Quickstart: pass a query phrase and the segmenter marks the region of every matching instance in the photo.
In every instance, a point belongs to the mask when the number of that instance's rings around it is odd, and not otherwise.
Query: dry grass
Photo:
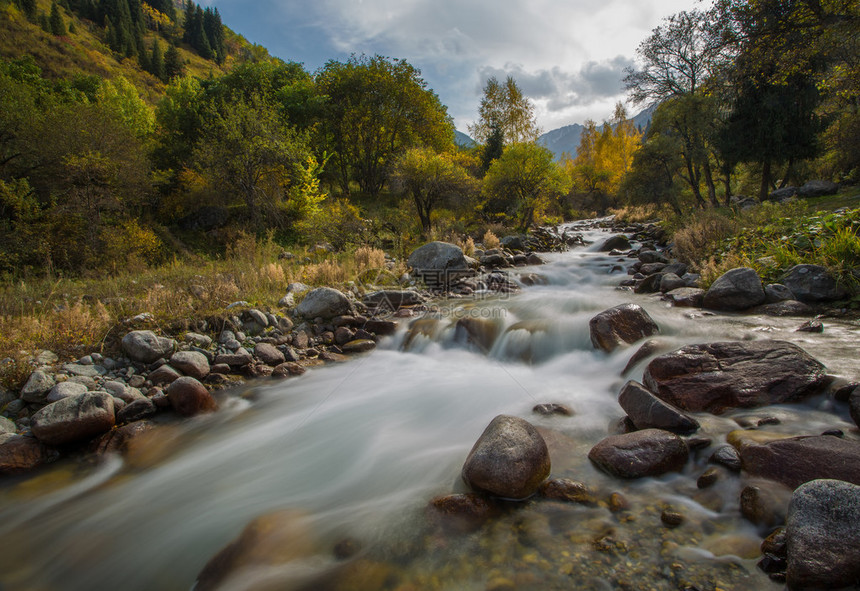
[[[608,210],[609,214],[615,215],[615,219],[620,222],[627,223],[643,223],[658,220],[663,218],[666,212],[664,209],[651,204],[646,205],[640,205],[634,206],[630,205],[617,208],[611,208]]]
[[[487,230],[483,236],[482,241],[484,248],[488,250],[498,248],[500,247],[501,243],[497,235],[490,230]]]
[[[368,269],[379,269],[384,267],[386,260],[384,251],[375,248],[363,246],[358,248],[355,252],[353,256],[356,268],[359,273]]]
[[[682,261],[692,264],[708,259],[719,248],[719,244],[736,234],[739,228],[737,221],[717,211],[711,210],[705,210],[694,215],[692,219],[687,220],[682,228],[678,229],[674,234],[674,243],[673,254]]]

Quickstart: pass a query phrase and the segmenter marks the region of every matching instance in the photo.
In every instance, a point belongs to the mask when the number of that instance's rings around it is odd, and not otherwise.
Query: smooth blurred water
[[[374,353],[281,382],[260,382],[223,400],[220,412],[162,428],[151,450],[128,460],[111,457],[96,466],[66,462],[31,478],[8,482],[0,492],[0,589],[188,590],[207,560],[237,535],[252,518],[283,508],[295,509],[306,515],[322,550],[346,536],[384,545],[409,533],[430,498],[462,488],[458,475],[469,449],[491,419],[500,413],[517,415],[564,435],[577,453],[553,458],[554,471],[599,487],[616,485],[586,462],[585,454],[623,414],[615,399],[625,379],[641,377],[642,363],[626,378],[620,375],[636,346],[608,354],[592,350],[587,321],[599,311],[631,300],[645,307],[658,324],[666,351],[686,343],[731,339],[776,338],[794,341],[830,366],[831,372],[855,378],[856,325],[828,323],[824,335],[794,333],[800,320],[729,316],[703,316],[698,310],[670,308],[653,296],[640,296],[615,289],[621,274],[609,272],[619,259],[597,252],[597,245],[609,235],[592,229],[585,237],[597,243],[565,253],[543,255],[549,264],[517,271],[538,273],[548,281],[506,298],[444,301],[431,335],[407,339],[408,321]],[[662,495],[706,519],[713,512],[675,492],[694,483],[696,474],[674,477],[668,494],[663,479],[624,484],[627,494],[653,499]],[[781,429],[818,431],[835,426],[827,401],[817,400],[801,407],[780,407]],[[453,328],[457,318],[467,315],[491,317],[504,330],[487,354],[468,344]],[[530,412],[535,403],[562,402],[576,411],[572,418],[542,418]],[[720,435],[730,429],[728,417],[704,417],[703,432]],[[314,572],[328,568],[332,560],[324,550],[303,566]],[[749,534],[750,528],[738,522],[734,527]],[[725,496],[738,492],[726,484]]]

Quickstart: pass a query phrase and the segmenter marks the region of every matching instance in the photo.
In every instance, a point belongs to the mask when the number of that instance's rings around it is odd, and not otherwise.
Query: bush
[[[482,241],[484,248],[488,250],[491,249],[499,248],[501,244],[500,239],[491,230],[487,230],[483,236]]]

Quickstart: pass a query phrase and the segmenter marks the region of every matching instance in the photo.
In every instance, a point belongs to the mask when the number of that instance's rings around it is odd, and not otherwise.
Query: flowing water
[[[110,457],[97,461],[65,461],[33,476],[5,482],[0,490],[0,590],[187,590],[208,560],[233,539],[256,517],[274,514],[300,525],[293,548],[272,567],[249,569],[223,588],[235,589],[684,589],[779,589],[754,567],[761,532],[741,518],[736,504],[742,480],[729,475],[712,488],[699,492],[695,479],[704,471],[709,451],[694,455],[684,473],[624,483],[596,471],[585,455],[624,414],[615,399],[626,378],[640,379],[644,363],[621,375],[636,346],[607,354],[592,350],[587,321],[599,311],[631,300],[645,307],[660,326],[664,351],[689,343],[735,339],[777,338],[794,341],[826,364],[831,373],[854,378],[858,326],[827,321],[824,334],[794,333],[801,320],[704,314],[694,309],[670,308],[656,298],[615,289],[623,273],[610,271],[620,262],[590,246],[544,256],[549,264],[517,271],[543,275],[546,284],[526,287],[517,295],[440,303],[440,311],[407,334],[408,320],[372,354],[280,382],[262,382],[223,397],[219,413],[163,426],[125,458]],[[475,532],[455,532],[429,524],[424,509],[432,497],[464,490],[458,475],[469,449],[491,419],[498,414],[520,415],[540,427],[550,447],[554,475],[587,483],[599,502],[590,506],[533,500],[508,507],[490,523]],[[822,397],[805,403],[720,416],[698,415],[704,434],[720,444],[742,415],[779,417],[778,430],[800,434],[852,428],[846,413]],[[481,318],[503,330],[487,352],[468,342],[453,326],[463,316]],[[575,416],[540,417],[530,411],[536,403],[566,403]],[[338,562],[331,548],[346,538],[361,549],[355,559]],[[659,513],[669,506],[687,518],[676,530],[662,527]],[[625,512],[610,513],[605,499],[619,491],[630,506]],[[599,243],[608,235],[583,226],[586,238]]]

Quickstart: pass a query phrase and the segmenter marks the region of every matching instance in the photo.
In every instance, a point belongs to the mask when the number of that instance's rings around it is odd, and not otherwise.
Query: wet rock
[[[53,386],[46,396],[46,400],[48,403],[52,403],[67,397],[79,395],[88,391],[87,386],[76,382],[66,381],[57,384]]]
[[[36,370],[31,373],[26,383],[22,388],[20,393],[21,399],[27,402],[39,404],[44,404],[49,391],[54,387],[56,383],[53,377],[49,374],[40,370]]]
[[[643,380],[646,388],[663,400],[683,410],[695,412],[706,411],[718,414],[730,408],[749,408],[795,401],[822,391],[831,381],[824,366],[794,344],[781,341],[754,341],[750,342],[722,342],[687,346],[651,360],[644,373]]]
[[[146,420],[133,422],[119,427],[107,433],[99,439],[94,449],[95,453],[101,454],[110,453],[118,453],[125,454],[134,446],[136,441],[143,439],[145,435],[152,432],[156,427],[152,422]]]
[[[42,443],[33,437],[8,433],[0,434],[0,474],[10,474],[28,471],[33,469],[49,460],[51,456]]]
[[[796,332],[818,333],[822,333],[824,329],[823,325],[820,321],[816,320],[811,320],[804,323],[796,329]]]
[[[255,347],[254,354],[259,360],[268,365],[272,366],[276,366],[286,361],[284,354],[273,345],[266,343],[258,343]]]
[[[664,510],[661,514],[661,522],[668,528],[673,529],[683,524],[685,520],[684,516],[682,514],[675,511],[668,510]]]
[[[669,259],[665,255],[659,252],[652,250],[641,250],[638,255],[638,259],[644,264],[651,264],[656,263],[669,264]]]
[[[765,302],[768,304],[789,300],[795,300],[795,297],[789,288],[781,284],[769,284],[765,286],[765,294],[766,298]]]
[[[152,384],[158,385],[169,384],[182,376],[179,372],[168,364],[164,364],[149,374],[148,379]]]
[[[390,310],[396,310],[401,307],[406,306],[412,306],[423,303],[424,299],[418,291],[408,290],[381,290],[367,294],[362,300],[365,305],[373,308],[380,307],[384,307]]]
[[[462,471],[463,480],[475,490],[486,492],[501,497],[515,499],[524,499],[535,493],[540,485],[550,473],[550,459],[547,446],[543,438],[531,424],[517,417],[499,415],[493,419],[474,445],[465,462]]]
[[[703,308],[725,311],[737,311],[752,308],[765,302],[765,292],[760,278],[755,270],[745,267],[741,267],[730,270],[718,278],[710,287],[705,294],[703,301]]]
[[[678,289],[685,288],[685,281],[677,275],[673,273],[665,273],[661,279],[659,291],[665,293]]]
[[[431,521],[440,525],[444,528],[456,532],[465,533],[477,530],[493,517],[499,513],[499,506],[485,495],[472,493],[454,494],[437,497],[431,500],[428,506],[427,515]]]
[[[667,350],[669,348],[663,343],[656,339],[650,339],[642,344],[630,359],[622,372],[622,375],[626,375],[638,364],[645,359],[661,351]]]
[[[479,260],[480,265],[485,267],[492,268],[496,268],[503,267],[507,265],[507,261],[503,255],[499,254],[490,254],[482,257]]]
[[[829,436],[790,437],[760,444],[748,443],[740,446],[739,452],[744,470],[754,476],[765,478],[779,482],[793,489],[808,481],[819,479],[833,479],[860,484],[860,442]]]
[[[153,415],[157,412],[156,406],[150,399],[143,397],[128,404],[117,412],[117,423],[121,424],[135,422],[149,417]]]
[[[610,353],[623,344],[631,344],[641,339],[659,333],[659,328],[650,316],[640,306],[633,304],[623,304],[604,311],[591,319],[589,323],[592,344],[596,348]]]
[[[721,465],[734,472],[741,472],[742,464],[740,456],[737,450],[731,445],[722,445],[715,450],[708,460],[711,463]]]
[[[689,434],[699,429],[699,423],[673,406],[659,399],[638,382],[631,380],[626,383],[619,395],[619,403],[638,430],[654,428],[666,430],[678,434]]]
[[[528,265],[542,265],[546,262],[538,255],[534,253],[530,253],[527,257],[526,261]]]
[[[569,406],[558,403],[542,403],[534,406],[532,410],[535,413],[544,416],[551,416],[555,415],[566,416],[573,416],[574,412]]]
[[[492,348],[502,329],[500,324],[489,319],[468,317],[463,317],[458,320],[456,324],[456,330],[457,336],[463,335],[468,342],[474,345],[481,351],[485,353],[489,352]]]
[[[364,329],[369,332],[382,336],[392,335],[396,332],[397,326],[396,321],[368,319],[364,324]]]
[[[270,571],[266,581],[265,589],[284,588],[288,581],[280,581],[279,587],[276,567],[282,567],[291,561],[311,556],[316,551],[313,534],[304,515],[294,510],[285,510],[256,518],[248,524],[237,538],[226,546],[207,563],[197,578],[195,591],[210,591],[247,588],[248,580],[254,580],[254,573]],[[286,569],[288,573],[281,575],[289,579],[291,569]]]
[[[612,513],[616,513],[630,509],[630,504],[626,497],[625,497],[620,493],[614,492],[610,494],[607,505]]]
[[[209,374],[211,370],[207,357],[202,353],[195,351],[180,351],[173,354],[170,359],[169,364],[184,374],[199,380],[205,379]]]
[[[660,287],[663,275],[658,273],[646,277],[639,282],[634,289],[634,293],[641,294],[645,294],[656,293],[660,291]]]
[[[611,237],[605,241],[599,250],[602,252],[608,252],[616,249],[626,251],[630,249],[630,243],[628,237],[622,234],[619,234]]]
[[[666,263],[650,263],[641,265],[639,271],[644,275],[649,276],[660,272],[661,276],[666,274],[661,271],[666,267]]]
[[[84,441],[110,430],[115,425],[114,399],[108,393],[98,392],[89,392],[63,399],[42,408],[31,417],[31,429],[36,438],[49,445],[62,445]]]
[[[819,265],[801,264],[791,268],[782,279],[782,283],[789,288],[796,298],[802,302],[823,302],[839,300],[848,297],[849,291],[842,283],[838,283],[825,267]]]
[[[739,501],[741,514],[754,525],[770,528],[784,524],[791,496],[792,490],[779,484],[766,481],[760,481],[755,484],[744,487],[741,492]]]
[[[319,317],[327,319],[340,315],[348,314],[352,312],[352,306],[349,300],[344,294],[337,290],[329,287],[319,287],[306,294],[296,309],[297,314],[308,319],[314,319]]]
[[[860,426],[860,386],[853,388],[848,398],[849,411],[852,419],[859,428]]]
[[[808,305],[802,302],[795,300],[786,300],[782,301],[763,305],[749,311],[754,314],[761,314],[775,317],[798,316],[808,316],[813,314],[812,308]]]
[[[415,275],[423,279],[429,286],[446,286],[455,279],[470,273],[463,251],[458,246],[448,243],[435,241],[421,246],[412,252],[408,258],[408,265],[412,268]]]
[[[541,497],[552,500],[569,502],[592,505],[596,503],[596,498],[591,490],[584,484],[565,478],[556,478],[543,482],[539,488],[538,492]]]
[[[344,353],[359,353],[371,351],[376,348],[376,344],[373,340],[367,339],[355,339],[343,345],[343,349]]]
[[[588,457],[597,467],[614,476],[625,478],[637,478],[647,476],[657,476],[668,472],[681,470],[688,459],[689,451],[683,439],[673,433],[657,429],[647,429],[640,431],[607,437],[592,448]]]
[[[285,377],[302,375],[306,372],[306,368],[295,362],[287,362],[279,365],[272,371],[272,377],[280,378]]]
[[[669,301],[675,306],[680,307],[702,307],[705,293],[704,289],[691,287],[679,287],[665,293],[664,298]]]
[[[860,581],[860,487],[835,480],[816,480],[799,487],[793,494],[787,519],[786,534],[787,566],[787,582],[789,589],[835,589],[857,585]]]
[[[720,477],[720,471],[714,467],[710,467],[697,478],[697,489],[704,489],[709,488],[715,484],[716,484]]]
[[[148,330],[141,330],[139,331],[132,331],[125,335],[121,342],[122,349],[126,356],[135,361],[150,364],[161,358],[167,357],[173,352],[175,343],[172,339],[158,336],[153,332]]]
[[[186,376],[178,379],[171,383],[165,391],[171,405],[177,413],[183,416],[193,416],[200,413],[213,412],[217,409],[217,404],[204,385],[194,378]]]

